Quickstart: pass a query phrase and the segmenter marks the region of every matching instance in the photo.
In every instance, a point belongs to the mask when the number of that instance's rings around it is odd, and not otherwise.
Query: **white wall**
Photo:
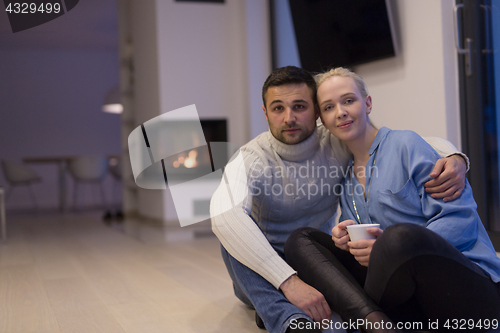
[[[267,122],[261,110],[262,100],[262,86],[272,69],[271,59],[270,24],[270,20],[269,5],[267,0],[245,0],[246,29],[248,69],[247,68],[248,82],[249,108],[250,124],[250,138],[254,138],[261,133],[269,129]]]
[[[261,85],[271,70],[267,0],[228,0],[223,4],[179,2],[159,0],[132,0],[132,10],[134,59],[136,78],[134,100],[135,121],[137,125],[156,116],[194,103],[201,118],[226,118],[228,122],[228,141],[237,145],[242,145],[267,128],[261,108],[260,95]],[[140,215],[162,220],[176,220],[176,213],[169,191],[156,191],[139,189],[138,194],[138,210]]]
[[[260,108],[260,88],[269,71],[269,67],[252,76],[260,61],[265,67],[269,44],[269,38],[260,25],[266,23],[268,15],[264,0],[252,1],[228,0],[225,4],[187,3],[160,0],[134,1],[137,8],[132,13],[135,24],[142,32],[134,32],[134,54],[137,74],[140,68],[149,74],[137,80],[136,89],[142,89],[142,99],[152,97],[155,101],[136,102],[135,108],[139,115],[136,121],[143,122],[160,114],[195,103],[201,117],[227,117],[229,122],[229,141],[240,145],[245,143],[258,132],[252,129],[253,124],[262,116]],[[411,129],[425,136],[440,136],[448,139],[459,147],[458,101],[456,59],[453,43],[452,0],[392,0],[399,48],[397,57],[359,66],[355,69],[365,78],[374,100],[373,120],[379,126],[386,126],[396,129]],[[142,215],[174,221],[176,214],[169,191],[140,190],[139,209]],[[255,127],[268,128],[262,122]],[[263,39],[259,51],[259,39]]]
[[[157,0],[157,20],[161,114],[188,105],[195,104],[201,118],[228,117],[228,140],[242,145],[249,138],[246,51],[246,44],[244,2],[239,0],[228,0],[223,4],[179,2]]]
[[[159,78],[159,60],[162,55],[159,50],[158,43],[157,1],[147,0],[149,1],[131,1],[132,36],[134,65],[134,91],[133,95],[134,103],[134,119],[137,126],[157,116],[161,113],[160,99],[161,93],[161,89]],[[139,214],[150,218],[162,220],[165,212],[163,203],[164,199],[164,191],[137,188],[137,209]]]
[[[358,66],[353,69],[364,78],[374,101],[374,107],[371,117],[374,124],[380,127],[385,126],[395,129],[411,129],[424,136],[440,136],[449,140],[460,148],[460,135],[457,58],[454,46],[453,23],[453,0],[389,0],[389,9],[392,13],[397,51],[398,56]],[[276,57],[278,67],[289,65],[301,66],[295,41],[290,11],[287,0],[275,0],[277,33],[279,40],[276,45],[277,51]]]
[[[236,0],[230,0],[222,4],[172,2],[157,0],[158,40],[161,114],[194,103],[201,118],[226,118],[228,122],[228,141],[242,146],[250,139],[248,83],[245,12],[245,2]],[[165,220],[170,221],[178,219],[169,190],[164,192]]]
[[[373,99],[373,111],[371,115],[374,124],[380,127],[385,126],[395,129],[406,129],[413,130],[423,136],[440,136],[449,140],[460,148],[460,131],[459,118],[457,57],[454,48],[453,23],[453,0],[399,0],[390,2],[394,10],[397,39],[399,46],[397,57],[359,66],[354,69],[365,79]]]
[[[120,150],[120,129],[119,116],[101,112],[101,104],[108,90],[118,84],[118,55],[116,51],[101,50],[30,49],[25,47],[21,49],[0,49],[0,158],[20,160],[24,157],[67,156],[90,154],[118,154]],[[33,169],[42,177],[43,183],[34,185],[35,192],[40,208],[55,208],[59,204],[57,165],[32,165]],[[28,189],[19,188],[13,192],[7,203],[7,208],[13,209],[32,208]],[[71,188],[72,182],[68,180],[68,199],[72,198]],[[0,173],[0,184],[6,184],[2,173]],[[109,200],[111,193],[111,187],[107,192]],[[108,185],[113,184],[109,178]]]

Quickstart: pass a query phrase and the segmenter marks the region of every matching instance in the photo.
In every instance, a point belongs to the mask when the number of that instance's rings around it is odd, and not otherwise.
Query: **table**
[[[23,159],[23,162],[30,164],[58,164],[58,176],[59,198],[59,210],[63,213],[66,209],[67,204],[66,201],[66,171],[68,163],[78,156],[51,156],[47,157],[28,157]],[[107,155],[108,159],[115,159],[121,156],[114,154],[112,155]]]
[[[66,171],[67,165],[69,161],[77,156],[53,156],[51,157],[32,157],[24,158],[23,161],[28,164],[57,164],[58,168],[58,176],[59,198],[59,210],[63,213],[66,209]]]

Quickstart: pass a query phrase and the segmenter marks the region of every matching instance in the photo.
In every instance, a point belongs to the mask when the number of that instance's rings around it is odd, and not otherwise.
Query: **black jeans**
[[[323,293],[332,310],[338,313],[344,321],[362,319],[372,311],[383,311],[395,322],[421,322],[425,330],[430,323],[438,323],[439,330],[446,331],[444,325],[448,323],[451,331],[454,323],[461,320],[470,320],[476,323],[500,318],[500,285],[493,282],[482,270],[442,237],[424,227],[407,223],[401,223],[387,228],[374,244],[370,257],[369,268],[361,266],[349,252],[337,248],[329,235],[313,228],[301,228],[292,233],[285,246],[285,256],[288,263],[295,269],[302,280]],[[466,325],[467,331],[482,331],[478,328],[470,329]]]

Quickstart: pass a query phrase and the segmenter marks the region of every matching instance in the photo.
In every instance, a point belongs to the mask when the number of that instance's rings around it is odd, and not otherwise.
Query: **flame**
[[[173,166],[177,169],[180,165],[184,165],[187,168],[192,168],[197,166],[198,164],[196,160],[198,154],[197,151],[193,150],[188,153],[188,157],[187,158],[184,156],[180,156],[177,160],[173,162]]]
[[[192,168],[197,166],[196,158],[197,156],[197,152],[193,150],[188,153],[188,157],[184,162],[184,166],[187,168]]]

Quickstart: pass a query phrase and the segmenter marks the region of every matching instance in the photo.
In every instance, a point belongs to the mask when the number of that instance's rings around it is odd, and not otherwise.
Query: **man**
[[[222,243],[221,252],[234,286],[235,295],[247,305],[256,309],[256,319],[259,326],[260,317],[269,332],[321,332],[315,329],[301,330],[302,324],[330,319],[331,311],[322,294],[299,279],[292,268],[283,259],[283,246],[290,233],[299,227],[308,226],[330,233],[333,226],[340,186],[350,155],[346,146],[333,136],[322,126],[316,126],[318,111],[316,100],[316,85],[313,77],[306,71],[296,67],[290,66],[274,70],[263,85],[263,109],[271,131],[260,135],[241,148],[239,157],[232,160],[225,169],[224,177],[211,202],[212,229]],[[430,176],[436,178],[426,184],[434,196],[451,200],[459,196],[464,185],[465,161],[459,156],[454,155],[446,159],[439,160]],[[445,147],[444,155],[456,153],[454,147],[450,148],[444,140],[432,143],[436,150]]]

